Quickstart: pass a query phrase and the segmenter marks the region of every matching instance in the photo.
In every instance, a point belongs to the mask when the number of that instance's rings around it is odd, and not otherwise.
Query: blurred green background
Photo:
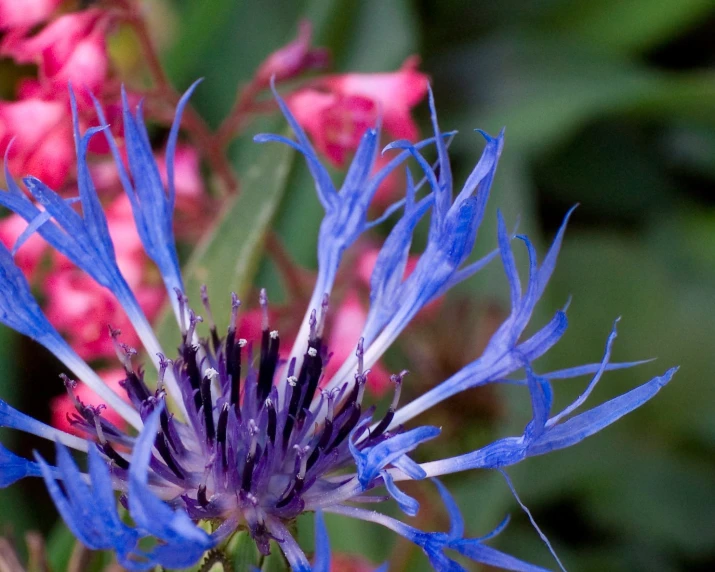
[[[613,319],[622,316],[614,352],[616,361],[657,357],[656,362],[606,376],[589,402],[608,399],[680,363],[675,381],[645,407],[576,447],[525,462],[509,471],[520,494],[570,571],[715,570],[715,384],[712,355],[715,336],[715,68],[715,3],[709,0],[542,0],[537,2],[470,0],[290,0],[263,2],[177,0],[173,3],[146,2],[165,43],[164,56],[171,78],[181,90],[197,77],[206,77],[193,102],[210,123],[217,124],[230,108],[236,90],[266,55],[293,37],[298,19],[308,17],[316,27],[316,44],[332,48],[335,71],[393,71],[411,54],[421,54],[424,69],[432,78],[442,128],[461,130],[451,148],[457,182],[465,178],[483,147],[474,127],[494,133],[506,125],[506,144],[478,248],[480,253],[495,247],[495,207],[536,241],[543,253],[569,206],[580,203],[570,225],[559,264],[533,324],[540,325],[572,295],[569,331],[561,343],[536,365],[541,372],[599,360]],[[399,370],[407,364],[413,394],[459,367],[452,340],[464,350],[463,362],[475,355],[490,322],[508,312],[508,294],[502,270],[496,264],[451,295],[437,325],[413,329],[387,362]],[[426,421],[445,425],[439,452],[465,452],[500,436],[520,434],[529,417],[529,405],[523,388],[482,389],[441,405]],[[493,545],[552,569],[555,564],[497,473],[483,472],[444,479],[457,496],[472,537],[487,533],[509,512],[513,521]],[[56,365],[36,365],[39,349],[2,329],[0,333],[0,395],[24,411],[47,419],[49,397],[60,392]],[[274,225],[301,263],[313,265],[319,206],[300,162],[293,161],[287,183],[275,192],[251,196],[255,208],[276,209]],[[381,561],[391,557],[396,569],[425,570],[426,559],[376,526],[330,517],[333,549]],[[20,533],[28,527],[48,530],[56,513],[39,483],[24,483],[0,494],[0,520]],[[432,487],[410,489],[425,504],[417,525],[432,528],[447,526]],[[259,154],[276,152],[240,141],[231,150],[239,174]],[[271,287],[276,277],[268,265],[242,265],[243,290],[255,280]],[[557,407],[574,398],[584,386],[584,379],[556,382]],[[4,432],[0,437],[26,455],[35,445],[51,456],[49,447]],[[210,281],[221,285],[237,278],[216,272]],[[417,112],[426,133],[426,108]]]

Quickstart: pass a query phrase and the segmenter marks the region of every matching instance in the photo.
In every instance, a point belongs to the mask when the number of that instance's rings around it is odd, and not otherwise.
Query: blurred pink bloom
[[[124,277],[132,288],[139,287],[146,278],[148,260],[136,228],[130,202],[127,196],[122,192],[106,209],[106,213],[109,230],[114,246],[117,263]]]
[[[64,183],[74,162],[74,151],[71,128],[66,120],[68,112],[67,106],[59,101],[45,101],[33,98],[14,102],[0,102],[0,155],[5,153],[12,139],[17,138],[10,150],[8,166],[11,173],[16,176],[22,176],[31,173],[53,188],[58,188]]]
[[[47,245],[38,233],[33,233],[23,244],[15,255],[14,258],[16,264],[28,278],[32,277],[47,247]],[[16,214],[12,214],[0,220],[0,240],[8,249],[12,250],[19,236],[24,232],[27,227],[27,223],[23,218]]]
[[[411,116],[411,109],[426,96],[428,85],[428,77],[417,69],[419,60],[413,56],[405,62],[400,70],[395,72],[368,74],[347,74],[325,77],[315,82],[315,88],[300,89],[288,98],[288,103],[297,120],[312,136],[318,148],[337,166],[342,166],[350,152],[355,152],[362,135],[380,116],[386,132],[393,138],[403,138],[414,140],[419,136],[418,129]]]
[[[335,375],[345,360],[356,351],[356,342],[360,337],[367,315],[366,310],[354,292],[349,292],[333,316],[328,339],[328,349],[332,354],[324,370],[324,379],[328,380]],[[368,378],[367,389],[377,396],[383,395],[390,385],[390,375],[381,364],[377,363],[372,367]]]
[[[312,137],[317,148],[332,162],[337,166],[343,166],[349,154],[355,151],[364,132],[376,122],[378,115],[378,107],[373,100],[358,96],[347,96],[337,93],[328,93],[312,89],[304,89],[296,92],[288,98],[288,103],[297,120]]]
[[[109,325],[122,331],[121,341],[131,346],[138,346],[139,340],[122,308],[110,291],[94,282],[89,276],[75,268],[58,270],[49,275],[44,285],[49,298],[45,312],[51,323],[59,330],[65,333],[68,340],[77,353],[84,359],[96,359],[102,357],[113,357],[115,353],[111,337],[108,331]],[[138,300],[147,315],[156,315],[163,300],[162,289],[143,287],[134,290]]]
[[[277,82],[292,78],[309,69],[323,69],[329,64],[330,57],[326,48],[311,48],[312,32],[312,27],[309,21],[304,20],[299,23],[299,30],[297,38],[274,52],[261,64],[256,73],[256,84],[261,87],[268,86],[273,76]]]
[[[81,436],[85,436],[84,432],[76,430],[66,416],[77,415],[77,410],[69,394],[63,394],[53,399],[50,404],[52,425],[61,430]],[[126,400],[126,393],[119,383],[127,377],[122,367],[98,372],[106,384]],[[75,397],[85,405],[97,407],[106,404],[104,400],[98,396],[86,385],[80,382],[73,390]],[[101,417],[121,429],[126,429],[126,423],[122,417],[111,408],[102,409]]]
[[[48,96],[64,97],[67,90],[67,83],[72,82],[77,88],[77,96],[86,103],[90,102],[87,92],[101,93],[108,72],[108,62],[105,36],[109,22],[106,10],[87,10],[64,15],[53,21],[36,34],[29,36],[20,31],[14,31],[7,34],[0,44],[0,52],[4,55],[9,56],[21,63],[36,63],[40,68],[40,81]]]
[[[48,18],[62,0],[0,0],[0,30],[9,30],[15,28],[26,27],[30,27]]]

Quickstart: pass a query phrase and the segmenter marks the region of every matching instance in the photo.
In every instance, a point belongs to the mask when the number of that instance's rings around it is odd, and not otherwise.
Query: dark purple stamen
[[[155,446],[160,455],[167,465],[170,470],[180,479],[184,479],[185,475],[185,471],[174,458],[169,448],[166,437],[163,432],[159,432],[155,440]]]
[[[129,462],[123,457],[117,453],[117,451],[112,447],[110,443],[106,442],[103,444],[98,445],[101,451],[115,463],[119,468],[124,470],[128,470],[130,466]]]
[[[229,405],[225,403],[219,415],[217,431],[217,442],[221,452],[222,465],[225,470],[228,466],[226,446],[227,427],[228,421]]]
[[[213,407],[211,393],[211,379],[208,375],[203,378],[201,386],[201,399],[207,439],[210,444],[215,440],[215,428],[213,414]]]
[[[260,360],[257,387],[257,398],[259,402],[264,402],[271,390],[278,362],[279,346],[279,337],[277,331],[269,331],[267,328],[262,331],[262,338]]]
[[[209,505],[209,501],[207,497],[207,490],[205,485],[199,485],[197,492],[197,500],[200,505],[205,508]]]

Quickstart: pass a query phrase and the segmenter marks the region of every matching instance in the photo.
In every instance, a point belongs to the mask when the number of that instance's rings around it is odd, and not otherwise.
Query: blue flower
[[[10,251],[0,244],[0,321],[43,344],[130,423],[129,433],[105,421],[99,408],[78,404],[73,423],[85,439],[51,428],[0,401],[0,425],[56,441],[56,464],[21,458],[0,446],[0,487],[26,477],[42,477],[60,513],[73,533],[90,548],[114,550],[121,565],[132,570],[190,566],[238,530],[248,530],[264,555],[276,540],[294,571],[312,567],[287,525],[303,512],[316,512],[316,571],[329,570],[330,553],[322,513],[336,513],[383,525],[421,547],[436,570],[460,570],[450,550],[478,562],[511,570],[542,570],[485,544],[505,526],[482,538],[465,538],[464,523],[453,499],[441,484],[435,481],[451,520],[450,532],[424,532],[359,503],[392,499],[409,517],[418,513],[419,503],[399,488],[399,483],[477,468],[501,469],[530,457],[576,444],[651,399],[673,376],[674,368],[633,390],[582,413],[576,413],[606,371],[636,364],[610,364],[615,324],[601,362],[538,375],[532,364],[559,340],[568,326],[564,309],[529,336],[524,335],[555,266],[569,214],[541,263],[529,238],[518,236],[530,260],[526,285],[521,283],[505,221],[498,215],[497,249],[481,260],[469,263],[505,138],[482,133],[487,145],[463,187],[455,192],[445,140],[454,134],[440,132],[431,93],[433,137],[416,144],[398,140],[384,151],[398,151],[385,167],[375,172],[380,127],[367,130],[340,189],[336,189],[305,134],[277,93],[277,100],[295,134],[295,141],[276,135],[258,135],[257,141],[287,143],[305,157],[325,213],[319,235],[317,284],[287,363],[279,360],[280,334],[269,326],[266,293],[261,293],[264,320],[257,363],[251,359],[251,343],[236,336],[239,302],[233,294],[231,325],[222,339],[214,329],[209,340],[199,337],[197,316],[185,296],[173,236],[174,181],[171,161],[182,112],[194,85],[180,102],[168,145],[169,189],[161,183],[139,109],[133,113],[124,99],[124,124],[129,170],[125,170],[116,144],[106,127],[80,133],[73,101],[79,196],[66,201],[33,177],[23,179],[33,202],[7,174],[8,190],[0,193],[0,202],[29,222],[15,249],[35,231],[117,297],[129,316],[157,370],[158,384],[149,388],[131,350],[117,343],[129,405],[111,390],[63,340],[42,313]],[[406,406],[398,404],[404,373],[391,377],[395,387],[392,403],[381,418],[363,402],[369,370],[422,307],[499,256],[509,285],[512,310],[477,359]],[[177,355],[168,360],[117,265],[107,223],[85,162],[89,139],[101,133],[108,139],[145,250],[161,273],[182,331]],[[505,381],[523,369],[532,403],[532,418],[521,435],[504,438],[460,456],[417,464],[409,455],[423,442],[439,438],[439,428],[419,425],[407,430],[403,425],[448,397],[472,387]],[[345,251],[368,229],[401,213],[387,235],[371,278],[370,311],[355,352],[331,379],[322,379],[328,352],[323,336],[328,302]],[[376,220],[368,221],[368,207],[381,181],[412,158],[422,175],[416,185],[408,168],[405,196]],[[553,415],[551,379],[588,375],[594,375],[583,395],[562,412]],[[413,273],[403,277],[417,223],[429,216],[428,240]],[[88,455],[88,473],[82,473],[68,450]],[[131,526],[119,518],[115,491],[131,517]],[[434,168],[421,153],[428,146],[436,147],[437,163]],[[70,393],[76,382],[64,378]],[[386,496],[368,495],[383,488]],[[207,292],[202,300],[209,312]]]

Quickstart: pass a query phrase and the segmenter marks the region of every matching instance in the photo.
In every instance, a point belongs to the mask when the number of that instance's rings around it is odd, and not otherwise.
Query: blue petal
[[[386,488],[391,497],[397,502],[401,510],[409,516],[415,516],[419,510],[419,502],[402,491],[397,486],[394,482],[394,479],[388,471],[381,471],[380,475],[383,479]]]
[[[438,123],[436,108],[434,99],[434,95],[430,85],[428,92],[429,98],[430,117],[435,138],[438,155],[439,169],[439,192],[436,199],[436,208],[438,212],[437,216],[441,218],[445,216],[449,208],[452,197],[452,179],[451,166],[447,151]]]
[[[30,287],[21,271],[17,267],[10,253],[4,244],[0,244],[0,322],[33,339],[52,349],[51,345],[61,341],[60,336],[45,317],[31,292]],[[0,193],[0,195],[7,195],[7,193]]]
[[[81,474],[63,446],[58,444],[57,449],[58,471],[65,484],[67,495],[61,490],[49,465],[36,453],[36,458],[38,462],[49,493],[60,514],[67,525],[76,537],[89,548],[97,550],[112,548],[96,518],[99,508],[94,505],[91,492],[85,483]]]
[[[183,112],[191,96],[203,79],[199,79],[194,82],[181,97],[177,105],[174,119],[167,142],[166,153],[166,161],[168,185],[169,205],[169,209],[173,211],[175,199],[174,163],[175,151]]]
[[[588,411],[578,415],[550,429],[529,445],[529,455],[538,455],[570,446],[575,444],[606,427],[655,396],[657,392],[671,380],[678,368],[671,368],[662,376],[656,377],[644,384],[626,393]]]
[[[458,506],[446,487],[437,479],[432,479],[432,481],[437,487],[443,502],[448,512],[450,519],[450,530],[449,535],[451,539],[461,539],[464,534],[464,521]]]
[[[330,572],[331,556],[330,546],[328,532],[326,528],[322,511],[318,510],[315,514],[315,559],[313,565],[313,572]]]
[[[185,568],[192,565],[200,559],[203,553],[213,547],[216,541],[194,524],[185,512],[181,510],[174,511],[166,504],[152,493],[148,486],[148,469],[154,443],[164,405],[162,402],[147,418],[133,449],[129,472],[129,512],[137,525],[166,543],[155,548],[153,554],[158,561],[167,567]]]
[[[548,572],[548,569],[533,565],[518,559],[481,543],[478,540],[466,539],[454,543],[450,543],[450,547],[465,556],[477,562],[501,569],[519,572]]]
[[[497,212],[498,222],[498,240],[501,257],[510,287],[511,297],[511,305],[514,309],[521,298],[521,284],[516,265],[511,245],[510,237],[507,231],[503,217],[500,211]]]
[[[360,483],[365,487],[377,476],[382,469],[396,459],[402,456],[424,442],[439,436],[440,428],[429,426],[423,426],[391,437],[374,446],[361,451],[351,445],[351,451],[355,459]]]
[[[526,440],[536,439],[543,434],[548,420],[553,399],[551,388],[548,381],[535,375],[530,366],[526,364],[527,381],[531,397],[532,411],[532,418],[525,431],[524,435]]]
[[[25,477],[37,477],[42,475],[41,468],[37,463],[27,460],[16,455],[0,445],[0,488],[4,488]]]
[[[337,206],[337,193],[329,175],[327,171],[320,162],[305,132],[293,115],[285,102],[278,93],[272,79],[271,84],[271,88],[281,110],[298,140],[300,146],[296,147],[305,157],[307,161],[308,167],[315,182],[318,196],[326,211],[333,209]],[[253,139],[259,142],[268,140],[267,139]]]

